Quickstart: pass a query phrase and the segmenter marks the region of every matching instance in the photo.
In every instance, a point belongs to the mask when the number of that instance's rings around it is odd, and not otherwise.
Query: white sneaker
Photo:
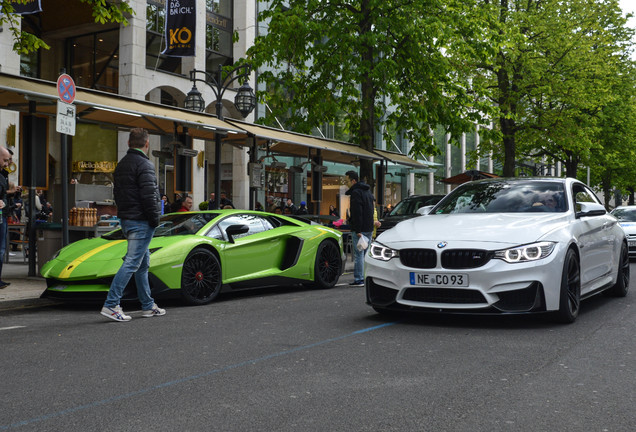
[[[166,314],[166,313],[165,309],[159,308],[154,302],[150,310],[143,310],[142,312],[142,316],[148,318],[149,318],[156,316],[162,316]]]
[[[104,316],[115,321],[125,322],[131,320],[132,318],[131,316],[125,315],[120,305],[111,308],[103,307],[100,313]]]

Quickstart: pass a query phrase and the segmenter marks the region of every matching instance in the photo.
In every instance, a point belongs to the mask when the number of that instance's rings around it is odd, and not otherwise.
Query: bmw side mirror
[[[417,209],[416,214],[421,215],[427,215],[431,211],[434,206],[435,205],[427,205],[429,206],[424,206]]]
[[[230,226],[226,228],[226,233],[230,242],[234,244],[234,236],[246,233],[249,231],[249,227],[246,225],[239,224],[235,225],[230,225]]]
[[[580,202],[576,204],[576,218],[596,216],[601,216],[606,214],[607,212],[603,205],[591,202]]]

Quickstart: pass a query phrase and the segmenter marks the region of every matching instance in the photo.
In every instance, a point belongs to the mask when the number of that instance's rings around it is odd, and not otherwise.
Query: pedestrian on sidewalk
[[[112,281],[107,298],[102,309],[101,314],[115,321],[127,321],[131,319],[130,315],[125,315],[120,305],[120,301],[127,284],[134,275],[138,296],[142,306],[142,317],[162,316],[167,312],[157,306],[151,295],[148,277],[150,254],[148,248],[156,227],[158,226],[160,214],[160,196],[154,168],[147,155],[149,148],[149,137],[146,129],[136,128],[131,130],[128,143],[129,148],[126,154],[119,162],[114,172],[114,196],[117,207],[122,231],[127,240],[127,251],[122,265]]]
[[[374,198],[369,185],[363,182],[359,181],[358,173],[352,170],[345,173],[347,185],[349,188],[345,195],[350,195],[350,225],[352,240],[352,245],[354,260],[354,280],[351,286],[364,286],[364,258],[368,245],[371,241],[374,224],[373,212],[374,206]],[[358,243],[362,238],[362,236],[366,237],[367,246],[361,250],[358,249]]]
[[[0,172],[0,290],[7,287],[11,284],[1,280],[2,274],[2,268],[4,260],[4,255],[6,250],[8,227],[8,219],[9,211],[7,194],[12,192],[7,176]],[[5,147],[0,145],[0,170],[4,171],[10,164],[12,160],[12,153]]]

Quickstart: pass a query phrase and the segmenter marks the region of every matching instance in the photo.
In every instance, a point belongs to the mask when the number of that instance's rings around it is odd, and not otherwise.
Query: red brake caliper
[[[200,271],[198,271],[195,275],[195,279],[198,281],[202,281],[203,279],[203,273]]]

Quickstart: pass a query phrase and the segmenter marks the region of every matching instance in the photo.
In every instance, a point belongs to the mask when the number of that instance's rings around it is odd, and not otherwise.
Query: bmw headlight
[[[494,258],[501,259],[509,263],[513,263],[534,261],[545,258],[551,254],[555,247],[556,243],[552,242],[538,242],[536,243],[520,246],[495,252]]]
[[[385,246],[380,243],[376,242],[372,242],[369,248],[369,254],[372,258],[384,261],[388,261],[392,258],[400,256],[398,251]]]

